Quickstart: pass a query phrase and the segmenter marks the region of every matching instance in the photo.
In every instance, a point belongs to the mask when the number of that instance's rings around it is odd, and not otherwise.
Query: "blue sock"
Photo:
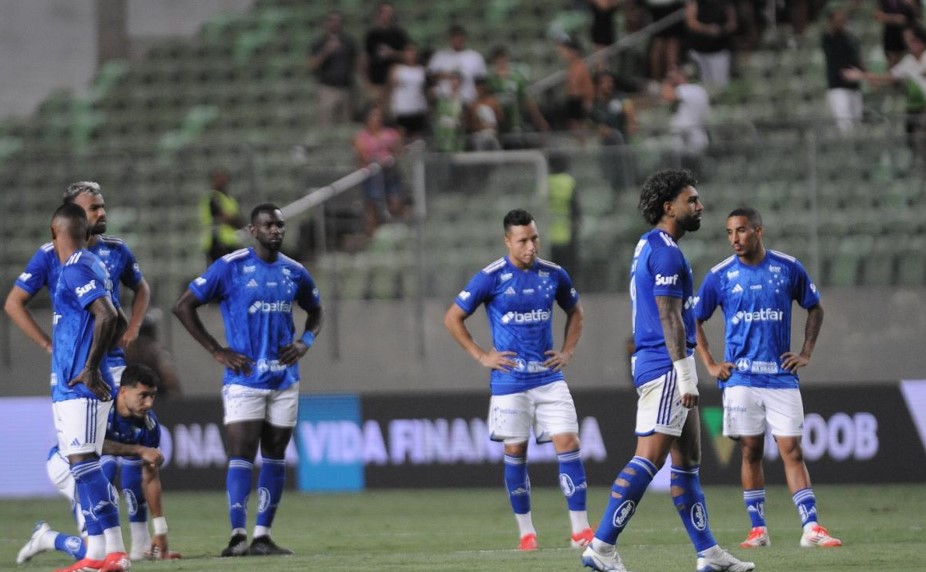
[[[124,459],[121,469],[120,483],[123,489],[123,497],[125,498],[130,522],[147,522],[147,505],[144,493],[142,487],[142,469],[141,460],[132,460]]]
[[[251,488],[253,467],[251,462],[239,457],[230,457],[228,466],[226,487],[228,496],[229,516],[232,529],[241,528],[246,528],[247,518],[247,503]]]
[[[806,488],[798,491],[793,494],[792,498],[801,519],[802,527],[808,524],[817,522],[817,513],[815,505],[815,496],[811,488]]]
[[[671,487],[673,502],[682,520],[689,537],[697,552],[701,552],[717,544],[710,530],[708,513],[703,492],[700,483],[698,467],[686,468],[671,466]]]
[[[508,493],[511,506],[515,514],[525,514],[531,512],[530,484],[528,476],[527,463],[526,456],[516,456],[504,455],[504,478]]]
[[[74,478],[81,503],[83,513],[87,522],[88,534],[94,535],[90,525],[90,520],[97,520],[100,533],[105,530],[119,526],[119,516],[117,506],[112,502],[111,485],[104,475],[98,459],[90,460],[71,464],[70,470]]]
[[[616,544],[617,538],[629,522],[646,490],[658,470],[656,466],[646,458],[635,456],[621,471],[612,485],[610,499],[595,535],[596,538],[609,544]]]
[[[765,488],[761,489],[752,489],[743,491],[743,496],[745,507],[753,528],[766,526],[766,521],[764,512],[766,495]]]
[[[111,455],[104,455],[100,457],[100,464],[105,476],[110,483],[115,483],[116,474],[119,466],[119,462],[117,458]]]
[[[81,560],[85,557],[86,551],[86,547],[80,536],[69,536],[58,532],[55,538],[55,550],[61,552],[65,553],[71,556],[76,560]]]
[[[285,459],[271,459],[263,457],[258,480],[258,511],[256,521],[257,526],[271,527],[279,503],[282,496],[285,482]]]
[[[562,491],[566,498],[568,508],[572,511],[586,511],[587,486],[585,468],[578,449],[571,452],[556,454],[559,461],[559,480]]]

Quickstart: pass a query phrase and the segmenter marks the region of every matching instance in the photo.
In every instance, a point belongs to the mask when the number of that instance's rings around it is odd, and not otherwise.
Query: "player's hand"
[[[716,363],[706,366],[711,376],[719,380],[723,381],[727,380],[731,376],[734,364],[730,362],[724,362],[720,363]]]
[[[73,387],[78,384],[83,384],[101,401],[107,401],[111,400],[111,388],[103,379],[102,375],[99,369],[91,370],[85,367],[76,377],[69,381],[68,386]]]
[[[546,367],[553,369],[553,371],[561,371],[571,360],[573,356],[572,352],[550,350],[545,352],[545,355],[550,357],[542,364]]]
[[[684,408],[691,409],[697,407],[699,402],[699,394],[685,394],[681,396],[681,403]]]
[[[223,347],[215,351],[213,354],[214,359],[237,374],[241,374],[250,375],[252,371],[253,360],[242,354],[236,352],[228,348]]]
[[[146,463],[155,467],[160,467],[164,461],[163,455],[158,448],[142,447],[139,453],[139,457]]]
[[[796,373],[799,368],[804,367],[810,363],[810,357],[792,352],[785,352],[781,357],[782,363],[781,368],[792,373]]]
[[[297,340],[281,348],[278,357],[280,364],[285,365],[291,365],[297,362],[300,358],[306,354],[309,348],[302,340]]]
[[[153,536],[150,548],[145,554],[146,559],[157,560],[180,559],[182,555],[176,552],[169,552],[168,545],[167,534],[162,535],[157,535]]]
[[[480,357],[479,361],[483,366],[493,370],[507,371],[516,366],[516,362],[509,358],[516,355],[516,352],[512,351],[498,351],[494,349]]]

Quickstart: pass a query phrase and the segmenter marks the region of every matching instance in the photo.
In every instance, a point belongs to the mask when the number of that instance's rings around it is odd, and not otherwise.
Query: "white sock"
[[[131,554],[132,558],[139,559],[143,557],[145,552],[150,548],[151,540],[148,529],[147,522],[130,522],[131,543],[132,547]]]
[[[118,552],[126,552],[121,529],[118,525],[107,529],[103,531],[103,535],[105,538],[105,550],[107,554]]]
[[[106,555],[106,541],[103,535],[93,535],[86,538],[86,549],[85,558],[95,560],[103,560]]]
[[[603,554],[609,554],[613,553],[615,549],[615,545],[609,544],[595,537],[591,542],[591,546],[594,551]]]
[[[529,512],[524,514],[515,514],[516,521],[519,529],[520,537],[523,537],[528,534],[537,534],[532,523],[531,513]]]
[[[819,524],[815,521],[810,521],[803,526],[803,531],[804,533],[808,533],[812,531],[813,527],[818,525]]]
[[[722,550],[717,543],[711,547],[707,549],[700,552],[699,555],[703,555],[703,557],[711,558],[719,556],[722,552]]]
[[[240,535],[238,534],[242,535],[247,536],[247,532],[245,528],[233,528],[231,532],[231,536]]]
[[[587,515],[587,511],[574,511],[570,510],[569,513],[573,534],[576,534],[590,528],[590,527]]]
[[[262,537],[260,536],[265,536],[270,537],[271,528],[263,526],[256,525],[254,529],[253,538]]]

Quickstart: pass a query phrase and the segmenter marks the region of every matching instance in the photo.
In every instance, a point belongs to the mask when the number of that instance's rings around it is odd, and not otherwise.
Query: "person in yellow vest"
[[[579,206],[574,177],[568,173],[569,158],[560,152],[552,152],[548,160],[549,169],[548,184],[549,224],[548,240],[551,245],[551,258],[569,271],[571,275],[576,276],[580,274],[578,251]]]
[[[202,246],[209,264],[224,255],[243,247],[236,231],[244,226],[238,202],[227,193],[229,178],[228,173],[220,169],[216,169],[210,174],[211,190],[201,199],[199,207],[199,214],[203,229],[203,235]]]

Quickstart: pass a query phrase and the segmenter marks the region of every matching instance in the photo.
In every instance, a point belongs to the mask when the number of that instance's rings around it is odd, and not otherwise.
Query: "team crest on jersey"
[[[289,268],[284,268],[286,267],[282,268],[282,273],[286,276],[288,277],[291,276],[291,272]]]

